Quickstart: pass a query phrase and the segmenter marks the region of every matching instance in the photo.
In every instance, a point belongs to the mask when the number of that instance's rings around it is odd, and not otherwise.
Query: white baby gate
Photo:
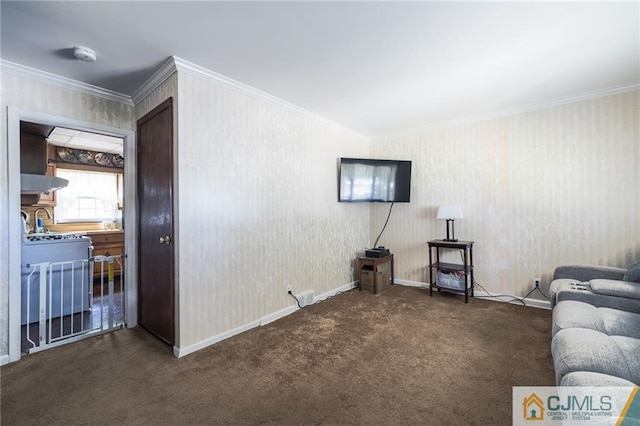
[[[83,339],[89,336],[110,331],[124,326],[124,275],[120,275],[116,284],[115,265],[119,265],[118,269],[122,271],[121,255],[114,256],[96,256],[86,259],[61,262],[49,262],[27,265],[29,272],[26,280],[25,299],[22,303],[26,305],[26,319],[35,316],[31,309],[37,309],[37,322],[27,321],[23,334],[26,338],[26,349],[22,343],[28,353],[34,353],[53,347]],[[38,287],[39,301],[30,300],[31,290],[34,285]],[[100,277],[94,280],[94,265],[99,265]]]

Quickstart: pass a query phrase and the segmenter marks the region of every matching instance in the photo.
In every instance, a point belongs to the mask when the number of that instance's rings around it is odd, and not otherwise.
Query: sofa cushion
[[[559,279],[553,281],[550,286],[550,303],[552,310],[560,301],[574,300],[581,301],[599,307],[607,307],[631,312],[640,313],[640,299],[638,299],[593,293],[590,282],[583,282],[567,279]],[[628,284],[637,285],[640,290],[640,284],[626,283]],[[621,281],[615,281],[619,283],[625,283]]]
[[[618,387],[635,386],[635,384],[627,380],[617,377],[605,374],[581,371],[579,372],[573,372],[568,374],[563,377],[559,385],[564,386],[614,386]]]
[[[626,281],[640,283],[640,263],[636,263],[628,268],[626,272],[623,277],[623,280]]]
[[[571,300],[566,300],[558,303],[552,312],[552,336],[562,329],[575,328],[584,328],[599,331],[606,334],[606,327],[597,307],[588,304],[583,302]]]
[[[606,374],[628,380],[637,385],[640,384],[640,340],[624,336],[609,336],[598,331],[579,328],[569,328],[558,331],[553,337],[551,345],[557,384],[560,384],[564,376],[570,373],[582,371]]]
[[[590,280],[590,286],[593,293],[598,294],[626,298],[636,299],[640,300],[640,286],[636,283],[626,281],[601,279]]]
[[[598,331],[610,336],[614,335],[632,337],[640,340],[640,314],[607,308],[601,308],[579,301],[565,300],[557,304],[552,313],[552,334],[555,335],[559,330],[571,328],[583,328]]]

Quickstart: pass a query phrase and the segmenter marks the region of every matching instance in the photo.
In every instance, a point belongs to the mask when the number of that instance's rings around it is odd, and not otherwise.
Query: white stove
[[[89,291],[92,275],[88,260],[91,256],[91,237],[70,233],[41,233],[39,234],[23,234],[21,249],[22,303],[22,324],[36,322],[38,318],[40,270],[36,265],[44,263],[64,263],[54,267],[51,274],[52,282],[52,292],[47,291],[47,298],[52,300],[52,312],[47,314],[53,318],[85,310],[89,305]]]

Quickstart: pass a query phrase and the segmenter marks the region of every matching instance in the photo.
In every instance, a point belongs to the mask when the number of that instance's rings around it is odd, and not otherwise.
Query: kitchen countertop
[[[124,229],[93,229],[89,231],[79,231],[88,234],[99,234],[117,232],[124,232]]]
[[[112,230],[95,230],[79,231],[73,232],[77,234],[88,235],[96,234],[117,233],[122,233],[125,231],[122,229],[116,229]]]

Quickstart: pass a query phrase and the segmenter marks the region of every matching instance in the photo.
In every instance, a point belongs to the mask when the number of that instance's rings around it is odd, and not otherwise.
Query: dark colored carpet
[[[1,369],[1,419],[3,425],[102,424],[253,424],[454,425],[511,425],[512,386],[534,386],[555,385],[550,350],[551,311],[475,299],[464,305],[460,296],[442,293],[429,297],[426,290],[395,285],[383,295],[352,291],[303,309],[283,319],[229,339],[179,360],[173,357],[169,348],[139,329],[126,329],[28,356]]]

